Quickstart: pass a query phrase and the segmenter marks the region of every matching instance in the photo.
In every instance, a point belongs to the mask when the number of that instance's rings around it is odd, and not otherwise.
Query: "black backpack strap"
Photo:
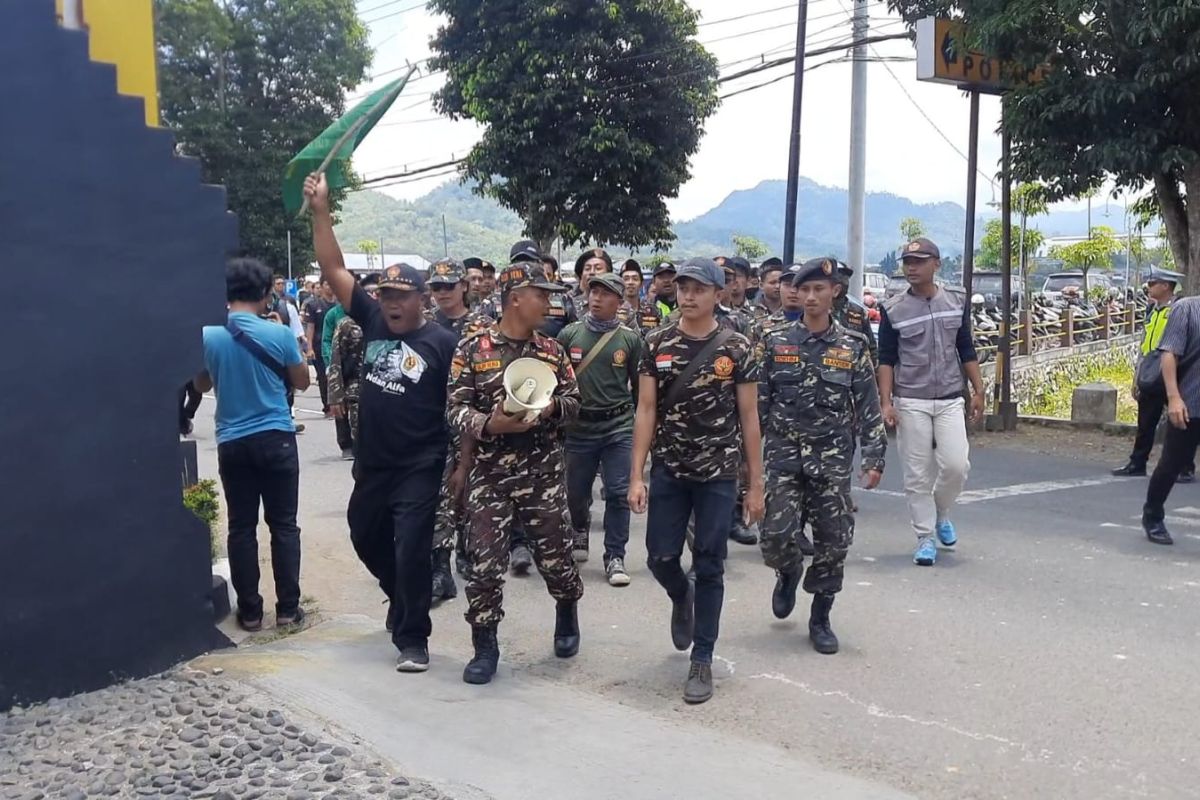
[[[728,328],[721,328],[716,333],[695,357],[690,360],[683,370],[671,383],[664,395],[661,411],[664,412],[674,406],[683,390],[694,375],[708,362],[715,352],[732,337],[734,331]]]
[[[261,363],[279,377],[286,389],[291,389],[291,382],[286,368],[277,361],[232,318],[229,318],[225,326],[235,342],[244,348]]]

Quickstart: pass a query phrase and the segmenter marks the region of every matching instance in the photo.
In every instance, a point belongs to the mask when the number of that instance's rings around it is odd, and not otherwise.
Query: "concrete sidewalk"
[[[393,671],[394,652],[377,620],[343,615],[298,635],[268,644],[219,653],[202,659],[204,667],[220,666],[304,715],[317,717],[360,739],[409,774],[419,775],[458,799],[527,800],[532,797],[568,797],[574,800],[659,800],[663,798],[780,797],[802,791],[806,796],[844,800],[889,800],[912,796],[881,785],[827,771],[782,749],[706,729],[685,719],[670,720],[581,691],[513,671],[504,664],[491,687],[472,687],[461,682],[461,662],[433,655],[430,673],[404,676]]]

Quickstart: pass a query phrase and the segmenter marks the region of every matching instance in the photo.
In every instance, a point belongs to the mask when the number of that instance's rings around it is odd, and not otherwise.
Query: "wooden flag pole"
[[[335,156],[349,139],[354,136],[366,121],[365,116],[357,120],[337,141],[316,171],[319,174],[323,174]],[[309,197],[305,195],[300,209],[297,215],[297,219],[304,217],[308,210],[309,206]]]

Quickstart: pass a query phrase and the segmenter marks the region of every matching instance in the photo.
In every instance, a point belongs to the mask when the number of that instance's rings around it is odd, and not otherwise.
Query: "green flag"
[[[305,178],[312,172],[325,172],[328,185],[331,190],[349,185],[349,166],[351,155],[400,94],[415,70],[415,66],[404,76],[373,92],[331,125],[290,161],[285,171],[282,189],[285,208],[293,214],[304,206],[303,187]]]

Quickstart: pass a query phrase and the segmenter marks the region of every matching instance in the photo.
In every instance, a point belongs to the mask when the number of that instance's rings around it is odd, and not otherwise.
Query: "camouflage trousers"
[[[433,550],[442,550],[463,549],[467,522],[465,510],[459,507],[456,498],[452,497],[449,488],[449,480],[452,473],[457,468],[460,456],[459,449],[460,440],[457,434],[452,437],[442,478],[442,489],[437,510],[433,544]]]
[[[853,539],[854,521],[851,511],[850,482],[842,478],[814,478],[803,474],[768,469],[766,477],[766,513],[761,528],[760,545],[765,564],[775,570],[792,572],[803,568],[803,558],[798,546],[798,537],[806,520],[811,527],[815,553],[812,565],[804,576],[803,589],[810,593],[836,593],[842,589],[845,559]]]
[[[514,519],[520,522],[537,568],[545,581],[549,594],[557,600],[576,600],[583,596],[583,584],[572,556],[572,538],[566,520],[566,491],[562,471],[536,476],[522,471],[499,471],[489,465],[476,464],[470,473],[467,505],[468,527],[466,549],[471,568],[465,591],[468,602],[465,618],[473,626],[495,625],[503,619],[503,580],[509,566],[510,540]]]
[[[347,398],[344,403],[346,412],[349,422],[352,440],[356,444],[359,440],[359,403],[357,399],[353,399]]]

